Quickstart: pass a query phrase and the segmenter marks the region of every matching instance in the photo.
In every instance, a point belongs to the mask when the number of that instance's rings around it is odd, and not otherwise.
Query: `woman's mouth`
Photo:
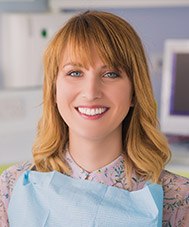
[[[102,117],[108,110],[110,108],[106,107],[96,107],[98,106],[94,107],[90,107],[78,106],[80,107],[76,107],[76,109],[80,115],[86,118],[91,119],[98,119]]]

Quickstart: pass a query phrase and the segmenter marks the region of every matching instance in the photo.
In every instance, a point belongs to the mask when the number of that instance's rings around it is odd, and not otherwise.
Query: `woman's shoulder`
[[[174,173],[170,172],[166,170],[163,170],[161,174],[160,180],[161,180],[164,191],[165,194],[169,194],[174,193],[179,194],[181,196],[189,196],[189,178],[184,177]]]
[[[16,164],[10,167],[4,171],[3,172],[0,176],[1,187],[0,189],[1,191],[6,189],[7,193],[11,193],[13,189],[14,185],[21,174],[25,171],[29,169],[32,165],[32,163],[28,161],[26,162],[24,162]]]
[[[32,166],[32,163],[30,162],[24,162],[12,166],[10,167],[6,170],[0,175],[0,226],[9,226],[8,221],[7,212],[9,203],[14,186],[17,180],[22,173],[27,170]]]
[[[189,179],[170,172],[166,170],[164,170],[161,175],[161,180],[164,193],[164,202],[163,206],[164,210],[164,215],[163,226],[187,226],[186,223],[189,223]]]

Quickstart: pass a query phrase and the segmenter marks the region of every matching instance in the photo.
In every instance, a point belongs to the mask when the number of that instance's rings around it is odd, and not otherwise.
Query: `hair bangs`
[[[70,22],[68,29],[66,29],[66,40],[64,39],[64,45],[62,51],[62,56],[64,53],[64,51],[68,51],[69,57],[72,62],[80,63],[87,68],[95,63],[93,58],[94,54],[94,51],[97,51],[102,61],[107,65],[111,67],[124,70],[128,74],[130,70],[128,70],[128,61],[126,57],[125,51],[121,48],[122,44],[120,40],[120,44],[115,42],[117,34],[113,34],[110,38],[108,25],[104,24],[101,20],[96,20],[96,18],[90,18],[85,17],[73,18]]]

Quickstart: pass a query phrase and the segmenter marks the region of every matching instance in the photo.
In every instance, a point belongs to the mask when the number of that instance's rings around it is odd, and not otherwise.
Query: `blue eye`
[[[114,79],[120,76],[119,75],[119,74],[115,72],[109,72],[105,74],[104,77]]]
[[[77,71],[71,71],[73,72],[69,72],[67,75],[74,77],[80,77],[81,76],[81,72]]]

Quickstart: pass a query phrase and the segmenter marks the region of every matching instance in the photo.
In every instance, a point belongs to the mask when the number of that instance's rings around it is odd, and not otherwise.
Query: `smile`
[[[109,108],[105,107],[77,107],[76,109],[81,115],[90,116],[88,117],[92,116],[90,117],[96,116],[100,116],[104,114]]]

